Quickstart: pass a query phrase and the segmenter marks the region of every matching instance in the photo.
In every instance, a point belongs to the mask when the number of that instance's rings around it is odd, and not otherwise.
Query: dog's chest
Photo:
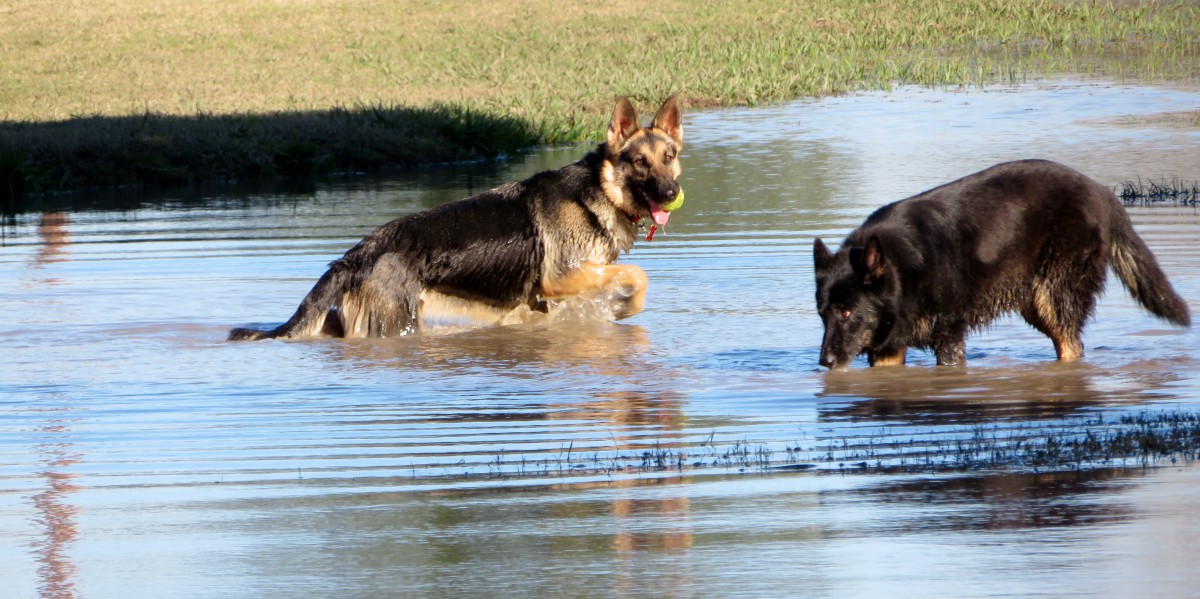
[[[583,255],[579,258],[584,262],[589,262],[599,264],[607,264],[615,262],[622,252],[626,252],[633,246],[634,232],[633,226],[612,226],[616,223],[604,223],[606,225],[590,243],[585,243],[581,248]]]
[[[615,261],[620,253],[628,252],[634,244],[638,226],[623,215],[613,214],[605,224],[605,230],[607,231],[611,257],[609,261]]]

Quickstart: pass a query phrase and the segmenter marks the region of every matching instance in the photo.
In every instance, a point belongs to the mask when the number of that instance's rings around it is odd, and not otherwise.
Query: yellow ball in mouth
[[[678,193],[674,200],[669,203],[660,205],[660,208],[668,212],[671,212],[680,208],[684,202],[684,192],[681,187]]]

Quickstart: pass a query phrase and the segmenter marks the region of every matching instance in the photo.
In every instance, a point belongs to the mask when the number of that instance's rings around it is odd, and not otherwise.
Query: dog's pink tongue
[[[654,223],[659,226],[666,226],[670,217],[669,212],[660,208],[658,204],[652,201],[650,202],[651,210],[651,217]]]

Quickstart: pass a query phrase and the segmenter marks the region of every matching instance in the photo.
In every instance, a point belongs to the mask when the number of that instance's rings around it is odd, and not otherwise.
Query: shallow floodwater
[[[0,261],[0,493],[0,586],[7,597],[539,596],[854,597],[919,596],[1186,596],[1200,588],[1193,557],[1200,528],[1200,471],[1192,449],[1171,455],[1052,453],[1081,439],[1147,430],[1137,422],[1183,420],[1200,414],[1200,331],[1175,329],[1140,311],[1113,277],[1084,339],[1088,354],[1080,364],[1056,365],[1050,342],[1018,320],[1005,320],[969,339],[967,369],[936,369],[930,355],[910,351],[910,367],[825,374],[816,365],[822,327],[814,309],[810,246],[815,235],[835,244],[876,207],[1005,160],[1038,157],[1062,161],[1113,187],[1127,180],[1200,180],[1200,129],[1162,116],[1200,109],[1197,90],[1100,83],[1035,83],[961,92],[906,89],[753,109],[694,112],[685,115],[684,185],[688,203],[650,243],[639,243],[625,260],[643,266],[652,282],[646,312],[618,324],[577,320],[381,340],[225,343],[230,326],[273,325],[286,319],[329,262],[386,220],[576,160],[583,148],[554,148],[502,162],[425,171],[411,177],[326,184],[302,191],[45,199],[4,221]],[[1200,308],[1200,212],[1194,206],[1131,207],[1135,226],[1193,310]]]

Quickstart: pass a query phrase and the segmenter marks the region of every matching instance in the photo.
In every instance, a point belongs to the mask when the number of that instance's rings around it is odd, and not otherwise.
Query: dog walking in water
[[[1079,360],[1084,351],[1081,334],[1111,267],[1136,301],[1156,316],[1182,327],[1191,326],[1188,305],[1174,290],[1149,249],[1133,229],[1127,214],[1112,190],[1063,165],[1042,159],[1004,163],[879,209],[845,239],[835,254],[819,238],[814,241],[817,307],[825,327],[819,362],[830,369],[846,369],[857,355],[865,353],[871,366],[904,364],[908,347],[932,350],[939,365],[964,365],[967,332],[982,328],[1003,314],[1015,312],[1052,340],[1059,360]]]
[[[615,318],[629,317],[642,311],[648,281],[642,268],[613,263],[632,247],[641,221],[648,218],[656,227],[667,224],[670,214],[662,207],[671,204],[681,193],[677,179],[681,172],[682,124],[679,106],[673,96],[662,103],[650,127],[642,127],[633,107],[625,97],[617,101],[605,142],[574,164],[499,187],[459,201],[397,219],[378,228],[330,266],[286,323],[267,331],[236,327],[229,333],[229,340],[308,337],[322,335],[341,337],[382,337],[403,335],[418,330],[426,319],[462,318],[481,323],[499,323],[516,311],[546,311],[548,301],[583,296],[609,301]]]

